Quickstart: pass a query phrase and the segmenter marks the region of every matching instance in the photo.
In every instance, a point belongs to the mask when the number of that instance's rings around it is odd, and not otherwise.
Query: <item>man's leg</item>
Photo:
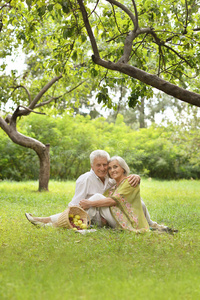
[[[49,217],[50,219],[51,224],[52,223],[56,223],[58,220],[58,219],[62,213],[58,213],[58,214],[53,215]]]
[[[108,225],[112,228],[116,228],[116,226],[117,224],[110,211],[110,208],[108,207],[103,207],[99,208],[100,215],[107,221]]]
[[[107,222],[110,227],[114,228],[116,227],[116,223],[114,219],[111,214],[110,209],[109,207],[101,207],[97,208],[95,207],[91,207],[91,208],[87,210],[87,212],[93,222],[94,223],[101,227],[102,226],[106,225]],[[96,194],[94,195],[87,200],[93,201],[102,199],[107,198],[101,194]]]
[[[92,223],[95,224],[100,227],[104,226],[105,224],[104,220],[102,220],[100,213],[100,208],[94,207],[92,207],[85,211],[88,213],[88,214],[90,218]],[[95,194],[88,199],[88,200],[93,201],[102,199],[107,198],[101,194],[97,193],[98,194]]]

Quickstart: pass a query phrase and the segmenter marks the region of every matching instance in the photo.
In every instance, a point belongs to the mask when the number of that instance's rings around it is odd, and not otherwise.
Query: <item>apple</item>
[[[86,229],[87,227],[87,225],[86,224],[82,224],[81,227],[82,229]]]
[[[75,215],[75,217],[78,221],[80,218],[80,216],[79,215]]]

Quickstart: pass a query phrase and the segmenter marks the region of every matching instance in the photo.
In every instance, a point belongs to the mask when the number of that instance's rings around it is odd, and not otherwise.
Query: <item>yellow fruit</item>
[[[86,224],[82,224],[81,227],[82,229],[86,229],[87,227],[87,225]]]
[[[80,216],[79,215],[75,215],[75,217],[78,221],[80,218]]]
[[[75,216],[73,214],[69,214],[69,218],[73,218]]]
[[[75,227],[72,229],[75,231],[78,229]]]
[[[82,224],[82,220],[78,220],[77,224],[78,222],[78,225],[81,225]]]

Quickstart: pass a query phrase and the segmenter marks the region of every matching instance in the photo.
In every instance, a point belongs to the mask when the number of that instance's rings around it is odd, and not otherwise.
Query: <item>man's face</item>
[[[93,164],[94,165],[91,165],[92,170],[93,170],[98,177],[102,180],[104,180],[104,179],[107,174],[108,166],[108,162],[106,158],[100,157],[98,157],[94,159]]]

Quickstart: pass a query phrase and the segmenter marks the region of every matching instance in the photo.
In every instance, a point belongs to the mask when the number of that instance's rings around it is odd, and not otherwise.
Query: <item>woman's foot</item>
[[[154,224],[150,225],[150,229],[152,230],[156,230],[160,232],[175,233],[179,232],[178,231],[178,230],[171,228],[167,227],[169,226],[161,225],[156,223],[152,223]]]

